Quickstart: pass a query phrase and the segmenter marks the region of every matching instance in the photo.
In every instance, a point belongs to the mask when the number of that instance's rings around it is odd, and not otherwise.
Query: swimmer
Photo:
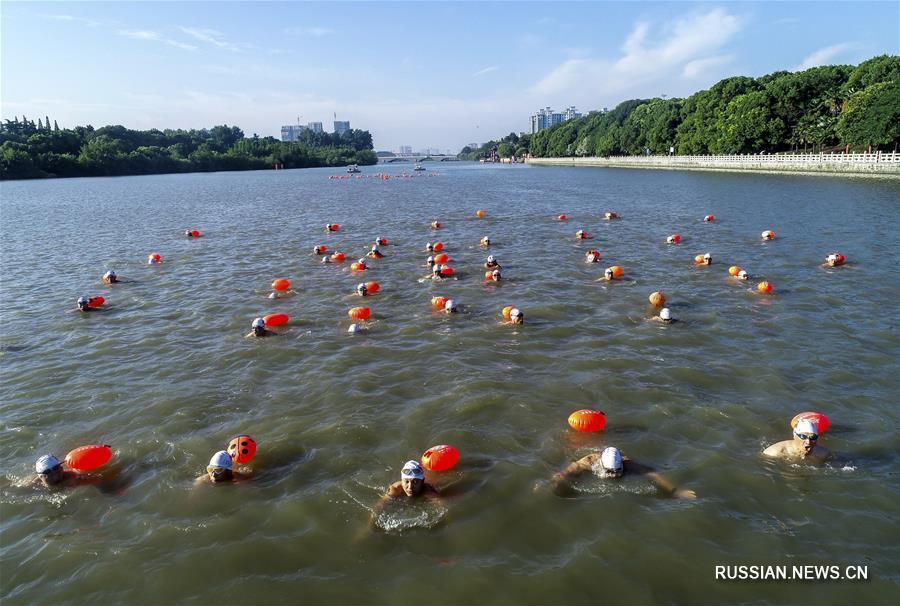
[[[441,228],[442,227],[441,223],[436,220],[435,220],[433,221],[432,221],[430,226],[432,230],[436,230]]]
[[[245,338],[256,337],[263,337],[272,336],[277,333],[270,331],[265,328],[265,322],[263,318],[257,318],[253,320],[251,325],[252,329],[251,332],[246,335]]]
[[[488,247],[491,245],[491,241],[489,237],[487,236],[483,236],[480,241],[480,246],[484,247]]]
[[[325,227],[325,231],[328,232],[338,231],[338,227],[336,224],[332,224],[328,223]]]
[[[443,265],[439,264],[434,264],[431,269],[432,269],[431,274],[424,276],[421,280],[439,280],[443,279],[443,275],[441,273],[442,268],[443,270]]]
[[[386,246],[388,243],[387,239],[383,237],[380,236],[376,238],[375,243],[377,245],[382,246]]]
[[[212,457],[206,469],[206,474],[202,475],[195,479],[195,485],[205,484],[209,483],[212,484],[235,481],[245,479],[246,475],[233,471],[233,461],[231,456],[224,449],[215,453]]]
[[[484,265],[485,269],[500,269],[501,266],[493,255],[489,255]]]
[[[371,249],[365,256],[376,259],[384,258],[384,254],[380,250],[377,244],[374,244]]]
[[[699,254],[695,259],[695,264],[698,265],[708,266],[711,265],[712,259],[711,254],[707,253],[701,256]]]
[[[502,278],[501,274],[500,269],[494,269],[490,274],[489,280],[495,282],[499,282]]]
[[[433,268],[435,264],[435,261],[433,256],[429,256],[426,261],[426,266],[430,268]]]
[[[679,321],[673,317],[670,308],[664,308],[660,310],[659,315],[651,318],[652,321],[656,321],[665,324],[672,324]]]
[[[184,235],[189,238],[193,238],[200,237],[200,232],[196,230],[185,230]]]
[[[456,301],[452,299],[448,299],[444,306],[444,311],[449,314],[452,313],[457,313],[461,311],[461,307]]]
[[[103,274],[101,281],[105,284],[111,284],[118,283],[119,280],[115,272],[110,270]]]
[[[362,325],[357,323],[352,323],[348,328],[348,333],[350,334],[354,334],[362,332],[364,329]]]
[[[88,297],[82,296],[78,298],[76,304],[78,310],[82,312],[89,312],[96,310],[90,306],[90,302]]]
[[[607,281],[611,281],[615,279],[615,274],[612,268],[606,268],[604,272],[604,277],[603,279]]]
[[[827,461],[833,457],[833,453],[825,447],[817,444],[819,433],[816,423],[806,419],[800,419],[793,430],[793,436],[791,440],[785,440],[769,446],[762,453],[766,456],[793,460],[797,459],[814,461],[820,463]]]
[[[368,289],[365,283],[362,283],[358,284],[355,291],[357,295],[364,297],[369,295]]]
[[[603,479],[619,479],[626,474],[637,474],[646,476],[664,495],[679,498],[693,499],[697,497],[693,490],[678,490],[674,484],[651,468],[623,456],[616,447],[607,447],[600,453],[592,453],[572,463],[561,472],[554,475],[551,480],[552,489],[558,494],[568,492],[571,488],[569,480],[585,473],[590,472]]]
[[[835,267],[843,265],[845,261],[845,256],[840,253],[830,253],[826,258],[823,267]]]
[[[330,257],[326,255],[327,256],[323,256],[321,262],[323,264],[327,264],[332,263],[332,261]]]
[[[435,488],[431,485],[425,482],[425,471],[421,464],[413,459],[406,462],[401,471],[401,480],[391,484],[381,499],[373,508],[370,523],[374,525],[380,513],[391,499],[425,497],[435,499],[439,496]]]
[[[606,212],[604,216],[605,221],[606,220],[613,220],[618,219],[620,218],[617,212]]]
[[[426,244],[426,251],[429,252],[434,252],[434,247],[433,243],[430,242]]]
[[[737,279],[744,280],[749,280],[750,276],[749,275],[745,270],[742,270],[738,272],[739,273],[735,276]]]
[[[314,247],[313,254],[318,256],[321,255],[325,254],[327,247],[323,245],[318,245]]]
[[[599,252],[595,249],[591,249],[585,253],[585,263],[595,263],[600,261],[601,257]]]
[[[509,313],[509,322],[513,324],[524,324],[524,313],[517,308],[513,308]]]
[[[367,270],[368,268],[365,258],[359,258],[357,261],[358,266],[358,270]]]
[[[36,475],[32,480],[33,485],[40,485],[46,487],[71,487],[83,483],[88,483],[90,479],[75,472],[65,470],[61,461],[52,454],[47,454],[42,456],[36,461],[35,466]]]
[[[589,237],[587,233],[583,230],[578,230],[575,235],[576,239],[588,239]]]

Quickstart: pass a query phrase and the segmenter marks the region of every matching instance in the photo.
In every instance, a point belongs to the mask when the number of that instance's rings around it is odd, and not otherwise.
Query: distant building
[[[401,155],[412,155],[413,151],[411,146],[399,146],[397,154]]]
[[[565,121],[581,117],[581,115],[574,106],[568,108],[563,112],[556,112],[549,106],[539,110],[536,114],[531,116],[531,133],[533,134],[550,127]]]
[[[297,141],[300,134],[308,128],[302,125],[286,125],[281,127],[281,140],[286,142]]]
[[[320,134],[324,132],[323,126],[322,122],[310,122],[307,124],[307,128],[314,133],[318,133]]]
[[[338,121],[334,120],[334,134],[341,135],[350,130],[350,121]]]

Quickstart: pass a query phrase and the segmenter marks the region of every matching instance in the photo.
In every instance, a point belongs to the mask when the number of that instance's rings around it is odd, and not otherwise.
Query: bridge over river
[[[443,162],[454,161],[459,161],[455,155],[433,155],[415,154],[403,155],[397,154],[392,156],[378,156],[378,164],[403,163]]]

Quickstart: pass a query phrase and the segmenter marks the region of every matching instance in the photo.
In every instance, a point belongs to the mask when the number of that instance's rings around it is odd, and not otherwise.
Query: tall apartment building
[[[306,127],[314,133],[323,133],[324,131],[322,122],[309,122]]]
[[[398,154],[401,155],[412,155],[412,147],[410,146],[399,146],[398,150]]]
[[[338,121],[334,120],[334,134],[341,135],[350,130],[350,121]]]
[[[569,107],[563,112],[554,112],[550,106],[539,110],[536,114],[531,116],[531,133],[533,134],[542,130],[571,119],[581,117],[581,115],[574,106]]]
[[[297,141],[300,133],[307,129],[307,126],[299,125],[286,125],[281,127],[281,140],[286,142]]]

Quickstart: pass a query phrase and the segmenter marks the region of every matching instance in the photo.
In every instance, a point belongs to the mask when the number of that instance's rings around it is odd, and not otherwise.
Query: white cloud
[[[223,40],[224,34],[216,30],[207,28],[197,28],[180,26],[179,29],[184,33],[202,42],[208,43],[220,48],[236,52],[240,52],[238,45]]]
[[[472,74],[472,77],[476,77],[495,71],[499,69],[497,66],[490,66],[476,72]]]
[[[530,92],[551,102],[558,99],[566,104],[573,103],[589,106],[620,101],[625,93],[640,96],[656,96],[662,89],[671,92],[687,85],[687,80],[706,75],[714,80],[722,74],[712,73],[712,68],[725,66],[733,57],[721,51],[743,28],[744,18],[719,8],[702,13],[695,13],[660,26],[647,22],[637,22],[623,44],[621,56],[612,58],[573,58],[565,61],[531,87]]]
[[[119,35],[133,39],[160,42],[178,48],[185,50],[196,50],[197,47],[189,44],[185,44],[171,39],[166,38],[158,32],[147,30],[121,30],[117,32]]]
[[[303,36],[320,37],[333,34],[336,32],[332,29],[323,27],[307,27],[303,28],[299,27],[291,27],[284,30],[286,34]]]
[[[101,24],[99,22],[91,19],[69,15],[60,14],[50,15],[38,15],[44,18],[53,20],[80,23],[89,27],[95,27]]]
[[[805,57],[801,63],[790,70],[792,71],[802,71],[829,63],[833,58],[847,51],[858,47],[858,43],[846,42],[826,47],[818,50]]]

